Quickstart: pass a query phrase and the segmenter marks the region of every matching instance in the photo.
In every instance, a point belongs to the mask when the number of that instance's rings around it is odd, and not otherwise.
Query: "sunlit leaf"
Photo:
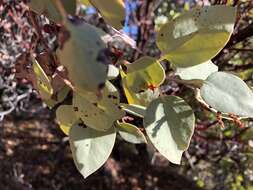
[[[156,88],[152,90],[151,89],[147,89],[143,91],[138,93],[133,93],[135,92],[131,91],[127,85],[125,76],[126,76],[124,72],[122,71],[120,71],[120,72],[122,79],[122,86],[124,90],[124,92],[129,104],[133,104],[137,105],[146,106],[153,100],[159,97],[160,93],[159,88]]]
[[[33,60],[33,69],[36,76],[37,82],[37,90],[38,90],[41,97],[41,98],[46,100],[51,98],[51,97],[53,93],[53,88],[52,88],[50,79],[45,73],[39,64],[34,58]]]
[[[138,93],[135,94],[137,98],[138,102],[138,104],[144,106],[148,106],[150,102],[159,97],[160,93],[160,92],[159,88],[156,88],[152,90],[150,89],[148,89],[142,92]],[[136,102],[137,104],[137,101]]]
[[[225,113],[231,113],[239,116],[248,117],[253,117],[253,94],[251,90],[244,81],[235,75],[224,72],[215,72],[208,77],[201,88],[200,91],[201,96],[206,103],[218,111]]]
[[[101,167],[106,161],[109,157],[112,151],[115,141],[116,137],[116,133],[114,127],[105,132],[101,132],[90,128],[84,128],[77,125],[71,126],[69,137],[70,147],[71,149],[75,165],[84,178],[88,177],[89,175],[93,173]]]
[[[146,107],[140,105],[130,104],[120,104],[126,112],[127,112],[136,116],[141,117],[143,118],[145,115],[146,111]]]
[[[61,103],[66,97],[70,91],[70,89],[67,85],[65,86],[60,90],[58,92],[56,96],[56,99],[54,99],[51,97],[50,99],[44,100],[44,101],[49,108],[52,108],[59,103]]]
[[[191,138],[193,134],[195,122],[195,117],[193,111],[189,105],[182,99],[178,97],[174,96],[165,96],[157,99],[151,102],[146,111],[146,114],[144,118],[144,125],[147,134],[150,140],[157,150],[171,162],[176,164],[180,164],[181,158],[184,151],[188,148]]]
[[[102,52],[106,47],[105,43],[101,40],[101,35],[106,34],[97,28],[88,24],[84,23],[76,25],[68,22],[67,27],[71,34],[70,39],[64,44],[64,48],[60,51],[58,53],[59,58],[61,63],[67,68],[69,78],[73,84],[76,91],[80,92],[80,93],[88,91],[96,92],[101,89],[105,83],[107,76],[107,69],[108,67],[104,61],[100,56]]]
[[[213,6],[209,6],[201,8],[196,8],[191,11],[182,14],[174,19],[163,26],[157,35],[157,45],[164,55],[164,58],[170,61],[178,67],[188,67],[203,63],[209,60],[219,53],[228,41],[233,31],[235,21],[236,13],[236,8],[222,5],[217,5]]]
[[[128,65],[128,68],[125,79],[126,80],[126,84],[130,90],[134,92],[135,93],[139,93],[140,91],[150,89],[148,88],[158,87],[164,82],[165,78],[165,72],[163,68],[159,62],[154,58],[146,56],[144,56],[133,63]]]
[[[199,79],[204,80],[211,74],[218,71],[218,67],[214,64],[213,64],[211,60],[210,60],[206,62],[201,64],[190,67],[184,68],[176,68],[176,72],[175,74],[180,76],[180,78],[184,80],[188,80]]]
[[[147,141],[144,134],[143,134],[139,128],[129,123],[124,123],[117,122],[116,125],[118,131],[121,137],[126,141],[134,144],[147,143]]]
[[[62,131],[67,135],[69,134],[70,127],[75,123],[78,119],[75,114],[72,106],[70,105],[62,105],[58,107],[56,111],[56,118],[59,125]]]
[[[125,114],[125,112],[120,108],[119,103],[119,95],[117,89],[109,82],[107,82],[101,97],[98,97],[96,94],[92,93],[86,93],[83,95],[78,94],[74,93],[73,102],[73,106],[76,111],[77,116],[81,118],[82,120],[87,126],[97,130],[104,131],[105,131],[112,127],[114,122],[117,120],[122,118]]]
[[[92,5],[97,8],[100,13],[106,22],[110,25],[117,29],[122,29],[124,24],[125,16],[125,8],[124,1],[122,0],[100,0],[89,0]]]

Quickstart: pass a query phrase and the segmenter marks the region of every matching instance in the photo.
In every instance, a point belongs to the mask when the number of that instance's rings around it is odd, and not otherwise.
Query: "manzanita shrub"
[[[209,6],[196,8],[182,14],[161,27],[156,36],[156,43],[161,52],[161,57],[157,59],[149,56],[144,56],[130,64],[125,65],[126,61],[120,60],[114,64],[106,58],[106,51],[108,45],[105,39],[106,33],[100,29],[83,21],[76,21],[67,15],[74,15],[77,1],[73,0],[32,0],[29,6],[33,11],[46,16],[53,22],[61,23],[68,35],[56,52],[60,64],[59,68],[65,67],[67,78],[61,88],[55,88],[55,77],[47,75],[35,57],[33,61],[33,68],[37,78],[36,88],[45,102],[50,108],[57,106],[56,115],[61,130],[68,136],[73,157],[76,167],[85,178],[94,172],[106,162],[113,148],[117,134],[130,143],[150,143],[165,157],[174,164],[180,164],[183,152],[187,149],[194,131],[195,121],[194,111],[182,98],[175,96],[170,96],[162,94],[159,87],[163,84],[166,78],[165,71],[161,64],[161,60],[168,60],[178,76],[177,80],[184,84],[188,85],[194,90],[197,99],[218,114],[227,119],[253,117],[253,94],[251,90],[238,76],[225,72],[219,72],[217,66],[212,63],[211,59],[217,55],[225,46],[233,32],[236,15],[236,8],[223,5]],[[80,0],[81,3],[95,7],[107,23],[116,31],[123,27],[125,15],[124,1],[120,0]],[[133,122],[126,122],[125,117],[129,115],[143,120],[143,128],[135,126]],[[116,78],[121,81],[120,85],[124,95],[119,90],[112,82]],[[66,96],[71,97],[71,101],[65,101]]]

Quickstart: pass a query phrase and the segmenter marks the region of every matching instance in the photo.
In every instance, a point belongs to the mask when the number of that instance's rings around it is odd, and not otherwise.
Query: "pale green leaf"
[[[176,69],[176,73],[175,74],[180,76],[180,78],[184,80],[188,80],[199,79],[204,80],[211,74],[218,71],[218,67],[214,64],[213,64],[211,60],[210,60],[206,62],[201,64],[190,67],[184,68],[177,67]]]
[[[143,118],[145,115],[146,111],[146,107],[140,105],[130,104],[122,104],[124,103],[120,104],[126,112],[127,112],[138,117],[139,117]]]
[[[105,33],[101,30],[91,25],[84,23],[76,25],[77,24],[67,23],[67,27],[70,32],[71,37],[64,45],[63,49],[58,52],[58,56],[61,63],[67,68],[70,81],[73,82],[74,90],[84,94],[87,91],[96,92],[100,90],[105,83],[107,76],[107,71],[108,67],[101,56],[106,46],[101,38]]]
[[[147,143],[147,141],[144,134],[143,134],[139,128],[134,125],[133,125],[129,123],[122,123],[118,122],[117,121],[116,126],[121,137],[126,141],[134,144]]]
[[[163,68],[159,62],[154,58],[146,56],[144,56],[128,66],[128,70],[125,77],[126,84],[131,91],[135,93],[139,93],[140,91],[148,89],[150,87],[158,87],[164,82],[165,78],[165,72]]]
[[[182,99],[178,97],[174,96],[165,96],[157,99],[151,102],[146,111],[146,114],[144,118],[144,126],[146,130],[147,135],[152,143],[160,153],[164,156],[171,162],[176,164],[180,164],[181,158],[184,151],[188,148],[191,138],[193,134],[195,122],[195,117],[193,111],[189,105]]]
[[[129,104],[141,105],[142,106],[147,106],[150,102],[158,97],[159,97],[160,93],[159,88],[155,88],[154,90],[148,89],[138,93],[133,93],[135,92],[131,91],[127,85],[125,76],[126,76],[124,72],[122,71],[120,72],[122,79],[122,86],[124,90],[125,95]]]
[[[49,108],[52,108],[59,103],[61,103],[63,100],[64,102],[64,100],[70,91],[70,86],[69,88],[66,84],[63,88],[58,91],[56,95],[56,99],[51,98],[49,99],[44,100],[44,101]]]
[[[55,2],[57,0],[31,0],[28,5],[34,12],[45,15],[49,19],[55,22],[60,22],[62,21],[62,17],[59,10],[58,9]],[[63,6],[65,9],[66,13],[74,15],[76,10],[76,0],[62,0]]]
[[[225,113],[231,113],[239,116],[246,117],[253,117],[253,94],[251,90],[244,81],[235,75],[224,72],[215,72],[208,77],[205,81],[203,85],[200,90],[200,94],[204,101],[213,108],[218,111]]]
[[[70,146],[75,164],[80,173],[86,178],[100,168],[106,161],[109,157],[112,151],[115,141],[116,137],[116,133],[114,127],[105,132],[101,132],[90,128],[84,128],[74,124],[71,128],[69,136]]]
[[[78,119],[75,114],[72,106],[70,105],[62,105],[58,107],[56,111],[56,119],[58,123],[61,130],[67,135],[69,135],[69,132],[70,128]]]
[[[122,0],[105,0],[89,0],[92,5],[97,8],[100,13],[106,22],[110,25],[117,29],[122,29],[123,27],[124,22],[125,18],[125,8],[124,1]]]
[[[95,94],[90,92],[88,92],[82,95],[74,93],[73,102],[73,106],[77,111],[76,113],[78,117],[80,117],[82,120],[87,126],[97,130],[104,131],[105,131],[112,127],[114,122],[117,120],[122,118],[125,114],[125,112],[120,108],[119,103],[119,94],[117,90],[111,83],[107,81],[101,97],[99,97]]]
[[[135,94],[136,98],[136,104],[140,105],[145,106],[145,107],[149,105],[150,102],[159,97],[160,93],[160,92],[159,88],[156,88],[152,90],[150,89],[148,89],[142,92],[138,93]]]
[[[53,93],[53,89],[52,87],[50,78],[48,77],[42,68],[36,60],[36,59],[33,58],[33,70],[35,74],[37,81],[37,86],[36,86],[42,99],[45,100],[50,99]]]
[[[91,6],[90,2],[88,1],[90,0],[80,0],[80,4],[81,3],[86,6]]]
[[[235,21],[236,13],[236,8],[223,5],[217,5],[213,6],[208,6],[201,8],[196,8],[191,11],[183,13],[182,14],[166,24],[161,28],[157,35],[157,45],[164,55],[163,58],[167,59],[171,62],[178,67],[188,67],[203,63],[209,60],[218,54],[227,43],[233,31]]]

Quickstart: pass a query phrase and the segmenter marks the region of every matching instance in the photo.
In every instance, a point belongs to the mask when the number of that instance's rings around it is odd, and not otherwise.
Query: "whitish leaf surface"
[[[188,67],[203,63],[209,60],[219,53],[228,41],[233,31],[235,21],[236,13],[236,8],[223,5],[218,5],[214,6],[209,6],[201,8],[196,8],[191,11],[184,13],[177,17],[173,20],[164,25],[158,33],[156,42],[159,48],[162,52],[164,54],[164,58],[172,62],[175,66],[180,67]]]
[[[218,71],[218,67],[214,64],[213,64],[211,60],[210,60],[206,62],[201,64],[190,67],[184,68],[176,68],[176,72],[175,74],[180,76],[180,78],[184,80],[188,80],[199,79],[204,80],[211,74]]]
[[[114,78],[118,77],[119,73],[119,69],[115,66],[111,64],[109,65],[108,66],[108,70],[107,77],[108,75],[108,80],[114,79]]]
[[[123,123],[117,122],[116,126],[119,133],[122,138],[126,141],[134,144],[147,143],[147,141],[144,134],[143,134],[139,128],[134,125],[133,125],[129,123]]]
[[[104,86],[107,76],[107,71],[108,67],[105,62],[101,55],[106,46],[100,37],[105,34],[102,30],[88,24],[84,23],[76,25],[68,22],[67,27],[70,32],[71,36],[69,40],[64,44],[64,48],[60,51],[58,53],[59,58],[61,63],[67,68],[69,77],[74,86],[75,90],[81,93],[85,93],[87,91],[97,92],[100,88]]]
[[[110,155],[112,151],[115,142],[116,134],[115,130],[116,129],[112,128],[106,132],[102,132],[89,128],[85,128],[75,125],[71,127],[69,138],[70,146],[75,164],[80,173],[86,178],[100,168],[106,161]]]
[[[49,78],[39,64],[34,58],[33,60],[33,69],[36,76],[37,82],[37,90],[38,90],[41,97],[44,100],[50,99],[53,93],[53,89],[51,85],[51,82]]]
[[[217,72],[210,75],[206,80],[200,90],[201,96],[206,103],[218,111],[225,113],[232,113],[239,116],[248,117],[253,117],[253,95],[251,90],[244,81],[235,75],[223,72]]]
[[[174,96],[164,96],[166,97],[161,97],[151,102],[146,111],[146,114],[144,118],[144,126],[146,130],[147,135],[152,143],[160,153],[164,156],[171,162],[176,164],[180,164],[181,158],[184,151],[188,148],[190,140],[193,134],[195,122],[194,114],[190,106],[182,99],[178,97]]]
[[[148,89],[150,87],[158,87],[162,84],[165,79],[165,72],[163,68],[159,62],[154,58],[148,57],[149,56],[144,56],[128,66],[128,70],[125,78],[127,87],[135,93],[139,93],[140,91]]]

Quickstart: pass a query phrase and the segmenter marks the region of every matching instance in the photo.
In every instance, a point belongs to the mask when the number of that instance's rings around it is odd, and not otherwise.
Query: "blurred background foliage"
[[[53,52],[57,46],[57,31],[45,32],[45,25],[52,24],[45,17],[32,14],[27,10],[26,1],[16,0],[0,0],[0,153],[0,185],[1,189],[84,189],[173,189],[177,190],[186,189],[253,190],[253,119],[248,119],[243,121],[245,128],[241,128],[235,121],[224,121],[225,128],[221,127],[215,115],[199,104],[194,98],[193,92],[189,88],[168,79],[162,87],[162,91],[167,94],[179,95],[185,99],[193,108],[197,117],[196,128],[189,150],[185,152],[182,166],[176,166],[169,163],[150,147],[143,145],[130,145],[119,139],[111,157],[103,168],[84,181],[75,168],[70,154],[67,139],[61,132],[54,121],[55,117],[54,110],[49,110],[41,100],[29,81],[33,81],[29,73],[30,61],[30,55],[34,53],[40,56],[44,51]],[[238,15],[235,30],[230,40],[224,49],[212,61],[219,66],[219,71],[227,71],[235,73],[253,87],[253,0],[126,0],[126,21],[123,31],[137,41],[137,47],[142,51],[136,51],[118,41],[114,45],[124,53],[124,57],[129,61],[133,61],[144,55],[150,55],[154,57],[159,57],[160,53],[155,44],[155,33],[162,25],[183,12],[198,6],[221,4],[225,4],[238,7]],[[80,5],[76,13],[87,21],[103,29],[107,32],[112,33],[93,8]],[[169,63],[164,62],[168,78],[174,75]],[[40,57],[49,63],[51,58],[48,53]]]

